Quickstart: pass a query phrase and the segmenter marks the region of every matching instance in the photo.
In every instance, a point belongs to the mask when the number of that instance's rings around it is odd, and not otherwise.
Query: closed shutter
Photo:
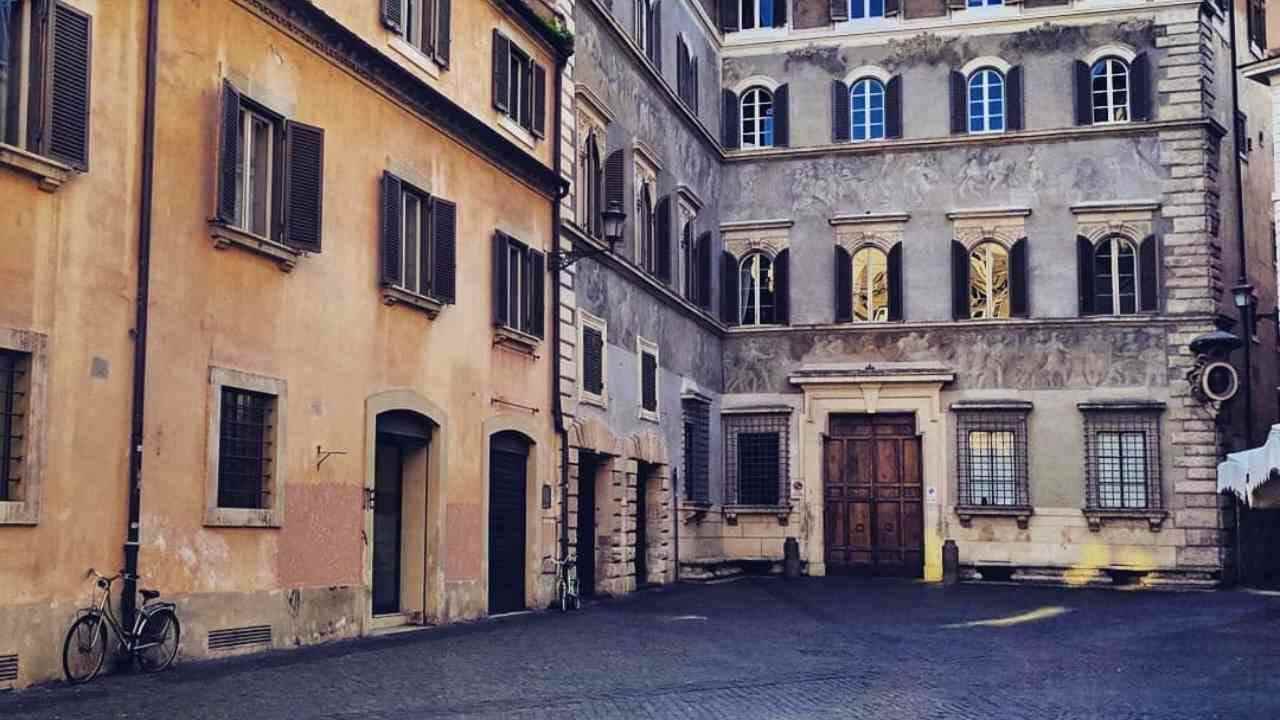
[[[969,300],[969,282],[970,254],[963,244],[957,241],[952,241],[952,276],[951,280],[952,290],[952,311],[953,319],[962,320],[971,319],[971,310]]]
[[[502,232],[495,232],[492,243],[493,265],[492,285],[493,323],[497,326],[507,326],[512,325],[515,319],[509,318],[508,309],[508,279],[509,275],[507,267],[509,240]]]
[[[947,0],[949,7],[953,10],[962,10],[966,9],[967,5],[967,0]]]
[[[602,333],[594,327],[583,327],[583,387],[587,392],[597,396],[603,394],[604,386],[603,364],[604,342]]]
[[[789,306],[789,249],[783,249],[774,259],[773,269],[775,312],[775,321],[779,324],[786,325],[790,323]]]
[[[738,298],[738,270],[737,259],[727,251],[723,251],[721,258],[721,321],[727,325],[737,325],[739,321]]]
[[[777,88],[774,94],[774,128],[773,141],[775,147],[789,147],[789,87],[786,83]]]
[[[677,84],[677,93],[680,98],[688,104],[688,53],[682,36],[677,36],[676,56],[677,68],[676,72]]]
[[[605,208],[614,207],[621,211],[625,212],[627,206],[625,194],[626,168],[626,152],[623,148],[609,154],[606,159],[604,171],[605,203]]]
[[[719,4],[720,26],[723,32],[733,32],[740,30],[739,9],[739,0],[720,0]]]
[[[1010,313],[1012,317],[1029,317],[1029,301],[1027,245],[1027,240],[1023,238],[1014,243],[1010,251],[1010,269]]]
[[[1073,63],[1075,107],[1075,123],[1079,126],[1092,125],[1093,119],[1091,76],[1091,69],[1087,63],[1078,60]]]
[[[291,247],[316,254],[322,250],[324,150],[324,129],[291,121],[285,127],[284,194],[284,242]]]
[[[529,310],[529,321],[526,331],[539,338],[543,338],[545,334],[545,302],[546,264],[544,252],[531,249],[528,254],[529,260],[529,273],[525,280],[529,290],[528,304]]]
[[[672,279],[672,241],[675,221],[673,217],[675,209],[675,204],[672,200],[672,196],[668,195],[660,200],[656,209],[655,274],[658,279],[666,283],[670,283]]]
[[[545,137],[546,121],[546,103],[547,81],[545,68],[540,65],[533,65],[533,81],[532,85],[533,101],[532,133],[539,138]]]
[[[843,246],[835,245],[834,251],[833,277],[835,316],[835,323],[851,322],[853,318],[852,305],[852,259],[850,254]]]
[[[433,197],[431,201],[432,253],[434,260],[430,275],[432,295],[442,302],[453,305],[456,301],[456,260],[457,206],[453,202]]]
[[[436,28],[432,23],[435,16],[435,12],[436,0],[419,0],[421,7],[422,19],[424,26],[421,31],[422,39],[422,45],[421,49],[423,53],[434,58],[435,54]]]
[[[1007,129],[1011,131],[1021,131],[1025,128],[1024,115],[1024,96],[1023,69],[1018,65],[1009,70],[1007,77]]]
[[[54,6],[50,31],[51,41],[51,75],[47,90],[44,147],[46,154],[82,171],[88,169],[90,121],[90,80],[92,60],[91,35],[92,20],[90,16],[59,1]]]
[[[849,141],[851,136],[850,94],[848,85],[840,80],[832,80],[832,136],[833,142],[842,142]]]
[[[697,272],[698,291],[697,304],[704,309],[709,309],[711,305],[712,263],[712,256],[711,252],[712,238],[712,233],[708,231],[701,234],[698,239],[697,256],[698,267]]]
[[[692,110],[695,115],[699,114],[700,101],[699,61],[697,57],[693,57],[691,61],[691,68],[690,72],[692,85],[691,90]]]
[[[437,24],[434,30],[434,58],[448,69],[451,59],[451,0],[435,0],[437,4]]]
[[[403,32],[403,0],[381,0],[381,18],[384,25],[389,28],[398,32]]]
[[[641,372],[642,392],[642,406],[644,410],[652,412],[657,410],[657,357],[650,353],[644,351],[641,356],[642,364]]]
[[[1151,71],[1149,56],[1145,53],[1139,53],[1130,65],[1131,106],[1133,121],[1147,121],[1153,119]]]
[[[902,138],[903,132],[903,102],[902,75],[891,77],[886,87],[885,109],[886,119],[886,137],[890,139]]]
[[[787,19],[788,0],[781,0],[774,3],[774,8],[773,27],[785,27],[787,24]]]
[[[651,58],[657,70],[661,72],[663,65],[662,38],[662,23],[661,0],[654,0],[651,10],[652,16],[650,27],[652,38],[650,46],[652,50]]]
[[[512,101],[519,102],[518,98],[509,98],[510,46],[508,39],[495,29],[493,33],[492,62],[492,84],[493,104],[496,109],[503,112],[509,112]]]
[[[951,126],[951,134],[965,134],[968,130],[967,105],[966,95],[967,91],[965,76],[957,71],[952,71],[950,76]]]
[[[848,0],[830,0],[829,5],[830,17],[833,22],[838,22],[848,20],[849,16]]]
[[[738,96],[730,90],[724,89],[722,93],[722,145],[727,149],[736,149],[740,147],[740,129]]]
[[[900,4],[899,0],[885,0],[884,9],[884,13],[885,17],[896,17],[900,12]]]
[[[216,217],[219,222],[230,225],[237,224],[237,189],[241,142],[240,108],[241,104],[241,94],[228,80],[222,84],[218,158],[218,192]]]
[[[896,243],[888,253],[887,269],[888,281],[888,313],[890,321],[901,321],[904,317],[903,299],[904,295],[903,278],[903,258],[902,243]]]
[[[1094,245],[1087,237],[1077,236],[1077,244],[1078,307],[1080,316],[1087,316],[1095,314],[1094,259]]]
[[[1141,296],[1140,309],[1144,312],[1156,312],[1159,308],[1158,296],[1159,284],[1159,262],[1158,241],[1155,236],[1149,236],[1142,241],[1140,248],[1140,292]]]
[[[403,281],[402,271],[403,257],[402,224],[402,184],[400,178],[389,172],[384,172],[382,180],[382,209],[380,246],[381,282],[385,285],[400,285]]]

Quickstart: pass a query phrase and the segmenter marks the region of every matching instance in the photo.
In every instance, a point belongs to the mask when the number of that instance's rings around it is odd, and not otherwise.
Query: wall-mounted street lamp
[[[550,264],[552,271],[565,269],[581,259],[615,252],[617,245],[621,241],[625,222],[627,216],[620,201],[613,199],[602,213],[604,235],[606,243],[606,247],[600,247],[585,245],[582,249],[576,248],[570,251],[560,251],[552,254],[550,258]]]

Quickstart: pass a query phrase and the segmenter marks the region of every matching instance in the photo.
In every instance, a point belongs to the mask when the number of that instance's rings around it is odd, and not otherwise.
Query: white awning
[[[1265,444],[1261,447],[1229,454],[1226,460],[1218,464],[1218,488],[1220,492],[1231,491],[1249,507],[1266,508],[1280,508],[1280,425],[1273,425]]]

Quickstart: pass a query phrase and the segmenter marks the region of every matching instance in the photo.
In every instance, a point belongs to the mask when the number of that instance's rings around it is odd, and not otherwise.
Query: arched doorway
[[[428,463],[433,424],[427,417],[410,410],[389,410],[376,416],[373,491],[372,495],[371,592],[372,616],[391,617],[404,614],[422,614],[425,601],[424,560],[426,553]]]
[[[490,442],[488,583],[490,615],[525,609],[525,559],[527,536],[527,480],[530,442],[524,435],[512,431],[504,431],[494,435]]]

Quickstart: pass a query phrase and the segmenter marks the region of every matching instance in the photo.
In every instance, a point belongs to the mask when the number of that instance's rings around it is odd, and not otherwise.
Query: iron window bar
[[[729,504],[780,507],[788,504],[790,414],[784,412],[724,416],[726,497]]]
[[[23,457],[24,435],[23,431],[24,421],[23,402],[25,398],[25,386],[27,354],[10,350],[0,350],[0,501],[12,501],[19,498],[15,488],[19,485]]]
[[[1021,528],[1026,528],[1033,513],[1029,491],[1028,420],[1033,405],[1025,402],[987,402],[957,403],[950,408],[956,415],[957,514],[963,527],[968,526],[975,516],[1013,516]]]
[[[274,428],[272,418],[276,398],[270,395],[224,386],[222,397],[222,413],[220,427],[218,501],[219,507],[259,509],[268,507],[271,494],[272,435]]]

